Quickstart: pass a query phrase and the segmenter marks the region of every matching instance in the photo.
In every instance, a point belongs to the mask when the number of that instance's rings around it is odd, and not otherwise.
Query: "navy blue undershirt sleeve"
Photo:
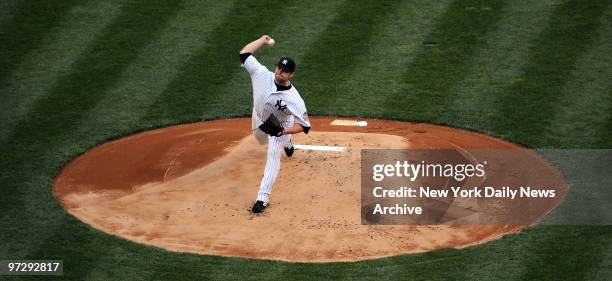
[[[248,52],[246,53],[241,53],[240,55],[240,59],[242,63],[244,63],[248,57],[252,55],[253,54]]]
[[[310,127],[302,126],[304,125],[299,124],[303,129],[305,134],[309,134],[308,133],[310,129]]]

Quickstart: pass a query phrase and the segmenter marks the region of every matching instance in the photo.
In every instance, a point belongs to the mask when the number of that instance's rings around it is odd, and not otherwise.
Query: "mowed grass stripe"
[[[586,52],[579,57],[576,66],[568,76],[572,78],[561,88],[558,109],[551,117],[550,126],[545,128],[546,134],[555,136],[551,144],[557,147],[570,148],[612,148],[612,143],[608,141],[612,138],[612,127],[605,128],[612,117],[612,55],[612,38],[612,25],[603,24],[598,32],[597,38],[588,46]],[[600,140],[607,140],[607,146],[604,142]]]
[[[495,134],[508,139],[518,141],[532,147],[543,147],[550,146],[555,143],[556,135],[546,134],[546,128],[551,124],[551,119],[559,109],[559,101],[560,94],[580,56],[591,44],[603,22],[601,18],[609,3],[605,1],[579,1],[567,1],[556,7],[546,28],[530,48],[527,63],[520,78],[514,83],[496,95],[496,106],[491,117],[489,127]]]
[[[209,37],[210,41],[201,49],[197,51],[183,67],[180,72],[169,84],[167,88],[150,107],[143,121],[147,124],[168,124],[201,120],[205,111],[208,118],[235,116],[248,114],[250,106],[248,102],[249,95],[245,93],[245,85],[237,85],[233,92],[221,91],[226,84],[233,84],[237,82],[231,79],[233,74],[245,71],[240,66],[239,54],[240,49],[249,42],[270,31],[276,25],[285,20],[290,20],[291,14],[284,11],[289,8],[284,1],[251,1],[247,2],[235,3],[220,25],[215,28]],[[253,12],[266,9],[266,14]]]
[[[9,195],[3,198],[3,216],[23,222],[22,227],[12,234],[9,240],[18,243],[22,241],[41,241],[63,232],[66,226],[58,223],[50,224],[43,218],[51,214],[61,214],[59,206],[51,194],[50,186],[53,176],[57,170],[73,154],[64,154],[58,145],[64,141],[71,143],[67,150],[83,144],[74,141],[71,132],[75,130],[79,120],[103,98],[105,91],[117,81],[119,73],[136,58],[143,47],[158,37],[158,32],[174,14],[179,6],[180,2],[174,2],[170,5],[161,5],[153,3],[132,2],[122,9],[117,21],[105,29],[88,50],[84,56],[78,59],[70,73],[62,78],[53,89],[37,102],[25,121],[21,122],[8,142],[0,148],[7,161],[1,162],[7,172],[3,175],[4,191]],[[32,254],[39,250],[36,242],[21,250]],[[37,181],[27,182],[34,177]],[[33,240],[32,233],[38,238]]]
[[[607,117],[604,119],[606,120],[604,124],[599,131],[599,138],[597,142],[592,146],[599,148],[604,148],[608,149],[612,148],[612,114],[609,113],[612,112],[612,95],[608,95],[606,98],[605,103],[608,104]],[[609,85],[607,88],[608,93],[612,91],[612,86]]]
[[[75,137],[80,139],[85,138],[92,145],[110,137],[116,137],[147,126],[140,121],[146,115],[149,108],[168,87],[171,81],[177,77],[192,55],[211,41],[211,32],[220,25],[224,17],[233,5],[233,1],[222,1],[203,6],[200,1],[189,0],[182,3],[180,9],[159,32],[159,39],[150,42],[140,53],[133,63],[123,70],[117,82],[105,92],[103,99],[79,121],[78,130]],[[94,127],[95,131],[91,132]]]
[[[525,254],[520,259],[522,263],[526,264],[528,269],[520,276],[516,280],[548,280],[552,279],[567,280],[592,280],[585,277],[591,275],[597,275],[597,271],[601,271],[602,259],[608,252],[611,242],[609,238],[612,233],[612,228],[599,226],[581,226],[580,228],[569,226],[546,226],[538,230],[541,232],[546,231],[546,236],[531,236],[529,241],[522,246]]]
[[[382,28],[386,18],[400,2],[394,1],[365,1],[361,2],[347,1],[339,10],[339,12],[311,48],[307,50],[303,57],[303,62],[300,66],[300,91],[308,94],[308,111],[315,114],[334,113],[334,109],[330,103],[339,96],[346,96],[346,102],[350,102],[346,90],[339,87],[342,82],[352,78],[348,76],[353,72],[359,61],[365,59],[371,43],[370,39]]]
[[[520,77],[523,68],[526,62],[529,48],[534,41],[547,25],[553,8],[550,2],[544,1],[511,1],[500,10],[501,18],[497,24],[497,28],[493,30],[483,39],[484,43],[477,46],[473,55],[466,64],[464,77],[451,88],[449,97],[450,103],[445,109],[446,113],[435,117],[434,122],[472,129],[483,129],[478,126],[489,118],[495,108],[494,102],[496,93],[507,87]]]
[[[337,83],[333,83],[336,87],[334,92],[325,92],[329,97],[327,107],[328,112],[343,116],[375,116],[379,114],[379,103],[387,94],[392,93],[401,85],[401,66],[408,64],[416,59],[415,55],[420,48],[425,36],[428,34],[451,1],[424,2],[420,1],[404,1],[388,11],[387,15],[380,20],[381,27],[365,42],[367,46],[362,53],[352,58],[353,62],[352,68],[341,74],[341,79]],[[351,48],[350,44],[344,48]]]
[[[426,37],[421,50],[414,61],[404,67],[401,86],[392,93],[387,95],[381,106],[384,116],[391,118],[409,119],[420,121],[431,121],[445,114],[452,100],[452,88],[464,78],[469,67],[470,58],[486,43],[485,39],[491,31],[495,30],[501,18],[504,5],[502,1],[469,0],[471,1],[454,1],[439,20],[435,28]]]
[[[17,4],[16,10],[10,19],[3,23],[0,35],[0,84],[4,82],[19,62],[30,54],[35,49],[39,47],[45,35],[62,22],[65,15],[80,1],[70,0],[63,1],[22,1]]]
[[[604,97],[606,97],[605,102],[608,106],[607,112],[607,117],[605,117],[605,122],[603,126],[599,129],[599,137],[598,141],[594,145],[594,147],[612,149],[612,94],[609,94]],[[610,53],[612,53],[612,36],[608,36],[603,38],[602,44],[608,51],[605,52],[606,56],[608,62],[610,58]],[[608,5],[608,8],[603,18],[605,23],[607,20],[608,24],[605,29],[607,34],[609,34],[612,27],[610,23],[612,20],[612,5]],[[603,93],[612,93],[612,79],[607,79],[607,86],[602,88]],[[609,72],[612,64],[608,63],[607,71]],[[612,263],[611,259],[607,259],[608,264]],[[607,268],[612,268],[611,266]]]
[[[106,248],[112,239],[111,237],[106,237],[93,242],[90,238],[94,235],[96,231],[89,227],[84,226],[79,223],[75,217],[55,211],[52,214],[48,215],[45,224],[35,224],[38,233],[28,235],[27,242],[21,245],[23,249],[17,253],[11,253],[11,258],[18,259],[41,259],[41,257],[61,257],[64,262],[64,273],[62,277],[71,280],[90,280],[85,277],[92,271],[96,270],[99,265],[98,261],[111,253],[111,250]],[[75,241],[79,241],[79,246],[75,247]],[[24,255],[20,252],[24,250],[28,250]],[[35,239],[35,243],[27,244]]]
[[[120,10],[120,3],[98,1],[90,1],[74,7],[67,14],[64,21],[56,28],[49,32],[41,42],[40,46],[15,67],[7,80],[0,84],[1,99],[0,106],[0,143],[6,140],[16,125],[25,117],[37,100],[54,87],[61,77],[69,74],[71,68],[78,58],[82,57],[102,30],[114,21]]]
[[[264,48],[257,52],[256,56],[265,62],[263,64],[271,70],[274,65],[281,56],[290,56],[296,60],[297,66],[295,75],[293,80],[300,83],[297,88],[301,88],[301,73],[306,65],[305,56],[308,50],[312,48],[316,48],[317,39],[323,35],[324,31],[328,28],[332,21],[348,0],[340,1],[333,1],[318,0],[305,3],[298,3],[292,6],[287,10],[291,12],[290,20],[282,20],[282,23],[278,24],[270,31],[270,35],[276,39],[277,44],[272,48]],[[251,83],[247,73],[244,70],[241,77],[246,77],[249,84]]]
[[[6,32],[5,29],[5,23],[10,21],[15,15],[17,13],[17,9],[19,5],[19,1],[0,1],[0,34],[4,34]]]
[[[166,22],[169,17],[173,16],[180,2],[176,1],[171,5],[158,6],[153,4],[144,5],[140,2],[133,2],[123,7],[115,22],[106,28],[92,43],[83,54],[73,65],[70,72],[63,76],[47,94],[35,103],[27,115],[27,119],[20,123],[8,142],[18,147],[24,147],[30,144],[40,144],[67,134],[73,128],[77,121],[99,102],[104,96],[105,91],[116,83],[120,73],[133,61],[144,46],[159,37],[159,30]]]

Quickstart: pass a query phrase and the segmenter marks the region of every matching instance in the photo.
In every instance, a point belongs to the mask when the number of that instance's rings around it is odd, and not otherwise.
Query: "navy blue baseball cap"
[[[296,65],[294,60],[292,58],[288,57],[282,57],[277,64],[278,67],[284,71],[287,72],[293,73],[295,70]]]

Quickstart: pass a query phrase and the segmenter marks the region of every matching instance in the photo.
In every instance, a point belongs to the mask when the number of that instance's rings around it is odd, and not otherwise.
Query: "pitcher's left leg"
[[[286,143],[290,141],[290,135],[285,135],[280,137],[276,137],[268,136],[268,143],[267,158],[263,177],[261,182],[259,191],[257,197],[257,201],[262,201],[266,203],[269,201],[269,197],[272,191],[274,183],[277,177],[280,170],[280,163],[281,165],[280,156],[281,151]]]

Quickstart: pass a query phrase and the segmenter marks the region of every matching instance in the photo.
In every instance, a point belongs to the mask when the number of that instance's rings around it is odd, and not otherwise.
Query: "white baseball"
[[[274,46],[275,42],[276,41],[272,38],[269,39],[267,44],[270,46]]]

